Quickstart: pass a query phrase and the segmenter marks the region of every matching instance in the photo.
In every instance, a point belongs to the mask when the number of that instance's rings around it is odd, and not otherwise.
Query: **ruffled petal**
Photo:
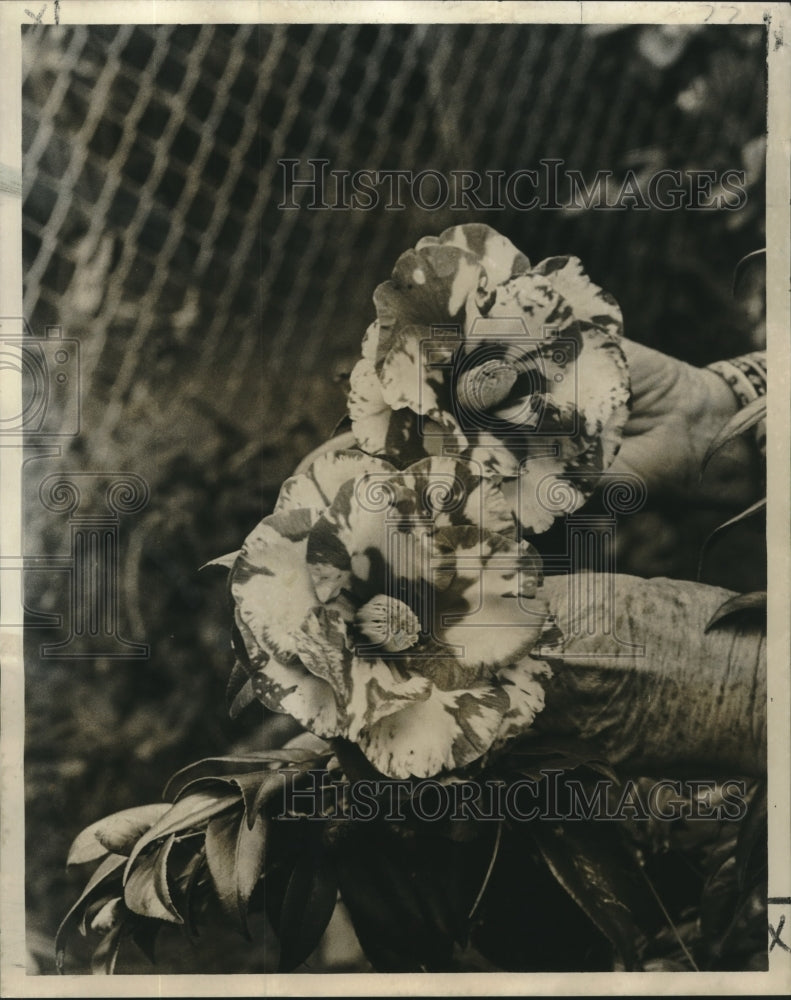
[[[484,431],[477,431],[469,434],[470,447],[463,453],[466,459],[483,470],[484,474],[490,477],[511,477],[517,475],[520,467],[521,458],[515,446],[517,442],[510,438],[503,439],[490,432]]]
[[[380,382],[375,370],[373,360],[364,355],[353,368],[350,377],[350,391],[347,402],[348,410],[352,425],[352,430],[358,443],[363,451],[376,455],[386,450],[389,427],[392,410],[385,401]]]
[[[410,493],[396,477],[379,473],[367,473],[344,484],[338,491],[328,512],[318,520],[310,533],[306,555],[309,573],[319,598],[324,602],[335,599],[344,590],[350,591],[359,602],[364,603],[374,596],[385,591],[389,572],[399,571],[400,575],[410,576],[423,561],[418,554],[419,538],[399,529],[398,503]]]
[[[474,255],[451,245],[423,245],[419,250],[409,250],[400,256],[393,270],[390,280],[379,285],[374,292],[374,302],[377,313],[379,335],[376,347],[376,362],[378,370],[391,347],[398,332],[407,327],[415,325],[424,327],[456,325],[463,326],[467,318],[469,301],[474,301],[483,273],[481,265]],[[471,310],[477,314],[474,303]]]
[[[378,319],[368,326],[363,337],[361,352],[363,358],[375,362],[378,352],[378,346],[380,334]]]
[[[497,287],[495,298],[484,320],[475,323],[475,332],[490,337],[489,328],[496,330],[493,321],[498,320],[512,324],[519,323],[508,336],[508,357],[516,358],[529,356],[552,331],[559,331],[559,335],[571,327],[575,319],[571,305],[557,292],[549,279],[535,272],[531,272],[513,278]]]
[[[394,334],[388,351],[382,361],[379,371],[382,394],[385,404],[395,409],[407,407],[416,413],[430,416],[441,424],[448,420],[455,424],[451,415],[441,413],[437,394],[441,380],[428,367],[424,354],[424,343],[430,335],[430,329],[414,326],[408,326],[397,330]]]
[[[455,246],[475,256],[485,270],[490,288],[507,280],[514,275],[527,272],[530,268],[530,261],[505,237],[492,228],[484,224],[473,223],[452,227],[446,230],[437,237],[427,237],[418,242],[416,250],[434,244],[443,244]]]
[[[302,638],[302,624],[317,602],[306,564],[307,540],[313,518],[310,511],[301,509],[272,515],[264,519],[247,538],[231,573],[231,591],[242,619],[258,641],[280,659],[287,661],[298,657]]]
[[[560,256],[546,259],[538,264],[534,269],[537,273],[547,276],[558,293],[570,304],[577,319],[594,324],[612,335],[621,335],[623,331],[623,321],[620,307],[614,298],[591,281],[587,275],[579,258],[572,256]]]
[[[300,660],[311,674],[326,681],[338,697],[338,703],[344,705],[348,700],[351,687],[351,673],[353,654],[347,643],[347,631],[346,624],[338,611],[319,606],[309,614],[302,627],[304,636],[300,649]]]
[[[257,698],[272,711],[290,715],[312,733],[327,738],[339,735],[341,728],[340,714],[332,687],[324,680],[311,674],[299,665],[286,664],[273,657],[266,668],[253,676],[253,689]]]
[[[378,770],[391,777],[405,779],[410,777],[425,778],[444,770],[462,767],[477,759],[491,747],[509,703],[507,694],[494,684],[482,684],[466,690],[444,691],[432,686],[429,697],[383,719],[362,732],[359,739],[361,749]]]
[[[394,714],[415,703],[426,700],[430,694],[432,685],[428,678],[419,675],[403,676],[393,669],[382,659],[374,658],[355,657],[352,665],[350,694],[346,707],[346,736],[356,742],[363,730],[369,729],[382,719]]]
[[[458,436],[458,432],[452,433],[432,421],[423,420],[425,433],[421,434],[418,417],[409,409],[394,409],[385,402],[380,381],[371,358],[364,355],[355,365],[350,375],[350,391],[347,402],[353,432],[360,448],[369,455],[383,455],[403,465],[415,461],[428,454],[431,442],[450,434],[451,441]]]
[[[435,456],[410,465],[397,479],[408,489],[410,505],[405,502],[400,505],[400,511],[414,518],[430,520],[435,529],[453,525],[478,525],[496,532],[512,533],[515,526],[511,510],[498,483],[486,478],[484,470],[469,461],[443,456]]]
[[[518,543],[503,536],[464,527],[453,527],[439,531],[435,537],[436,554],[437,604],[433,617],[436,640],[453,648],[457,659],[466,666],[495,668],[524,656],[533,646],[542,632],[548,613],[547,601],[536,594],[541,578],[541,561],[534,549],[527,543]]]
[[[385,460],[373,457],[361,451],[344,450],[335,452],[329,451],[317,457],[306,472],[289,478],[281,489],[274,513],[300,508],[308,508],[316,512],[315,517],[329,508],[337,492],[345,482],[367,471],[384,474],[397,472],[395,467]]]
[[[548,664],[537,660],[528,662],[523,662],[504,668],[498,672],[498,677],[509,699],[509,707],[503,718],[497,738],[498,743],[522,734],[527,731],[538,713],[542,711],[545,703],[544,688],[539,678],[549,678],[553,674]]]
[[[246,624],[237,607],[235,611],[235,620],[249,656],[254,696],[272,711],[290,715],[311,731],[326,737],[339,735],[341,720],[336,699],[332,687],[322,679],[312,675],[298,663],[283,663],[273,656],[261,643]]]
[[[582,506],[592,491],[593,480],[571,474],[576,464],[574,460],[565,461],[559,457],[548,456],[528,461],[524,464],[517,478],[503,483],[503,492],[506,500],[511,502],[517,519],[523,532],[527,534],[539,534],[548,530],[557,518],[574,512]]]

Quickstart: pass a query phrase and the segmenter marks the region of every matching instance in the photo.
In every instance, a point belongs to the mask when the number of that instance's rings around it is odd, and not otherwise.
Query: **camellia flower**
[[[524,532],[537,533],[547,529],[559,513],[571,512],[583,504],[620,447],[621,430],[628,416],[629,384],[626,362],[619,345],[623,322],[617,302],[590,281],[576,257],[552,257],[534,267],[510,242],[485,224],[458,226],[421,241],[398,259],[390,279],[373,293],[378,318],[365,333],[361,358],[352,371],[348,407],[356,440],[363,451],[405,465],[431,454],[465,456],[484,475],[503,482],[503,489]]]
[[[476,474],[473,466],[460,459],[431,457],[400,471],[387,462],[354,450],[320,455],[305,474],[295,475],[283,485],[274,513],[263,520],[247,538],[231,569],[231,585],[238,627],[248,653],[256,696],[270,709],[290,714],[310,731],[324,738],[340,736],[356,742],[378,770],[394,778],[425,777],[470,763],[507,738],[526,729],[543,706],[543,692],[537,677],[549,673],[545,663],[525,657],[552,629],[547,624],[547,604],[540,595],[541,561],[529,542],[516,540],[512,513],[498,485]]]

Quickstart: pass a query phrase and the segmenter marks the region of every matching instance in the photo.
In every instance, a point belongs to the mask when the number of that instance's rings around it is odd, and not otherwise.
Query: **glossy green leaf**
[[[466,915],[474,899],[474,893],[458,900],[464,876],[446,863],[456,845],[444,838],[412,839],[399,830],[371,824],[361,824],[341,841],[334,855],[340,891],[361,946],[378,972],[440,971],[449,964],[455,936],[463,937],[466,933]]]
[[[755,399],[732,416],[710,443],[702,461],[702,471],[706,468],[713,456],[725,445],[758,424],[766,415],[767,404],[766,397],[762,396]]]
[[[94,951],[91,960],[91,970],[93,975],[113,975],[114,973],[124,927],[121,923],[103,937]]]
[[[549,869],[561,885],[612,944],[620,956],[628,972],[638,967],[637,957],[642,935],[630,908],[632,889],[622,868],[625,855],[611,856],[592,839],[590,826],[580,829],[572,828],[570,824],[551,824],[538,822],[531,826],[540,851]]]
[[[127,907],[133,912],[145,917],[181,924],[183,920],[173,902],[167,880],[167,862],[170,851],[175,841],[175,834],[171,834],[165,843],[156,850],[144,854],[138,858],[126,881],[124,896]]]
[[[746,815],[740,825],[735,854],[737,885],[740,890],[749,889],[766,870],[767,856],[767,826],[768,808],[766,782],[762,781],[755,791],[748,806]]]
[[[230,700],[229,707],[229,715],[232,720],[236,720],[243,711],[251,704],[257,701],[254,684],[252,679],[246,679],[238,689],[235,694]]]
[[[206,758],[190,764],[176,772],[169,780],[163,793],[164,797],[178,799],[183,795],[188,785],[194,780],[209,780],[228,781],[249,766],[252,772],[257,770],[264,774],[268,772],[267,764],[296,765],[310,761],[320,762],[329,756],[329,751],[323,755],[319,755],[313,750],[294,747],[243,754],[229,755]],[[230,773],[226,775],[216,772],[226,767],[230,768]]]
[[[55,940],[56,959],[59,970],[62,970],[65,949],[64,948],[65,939],[68,932],[82,914],[83,909],[114,876],[118,878],[120,885],[120,870],[127,861],[126,857],[122,855],[109,855],[101,863],[94,872],[77,900],[70,909],[59,926]]]
[[[216,817],[209,822],[206,834],[206,860],[222,910],[231,921],[249,936],[247,926],[247,912],[251,895],[264,870],[267,841],[268,823],[262,815],[256,817],[252,827],[248,826],[244,816],[230,814]]]
[[[326,855],[312,852],[302,856],[294,867],[286,891],[280,918],[279,935],[281,948],[279,972],[289,972],[306,960],[318,945],[330,920],[336,904],[338,888],[334,867]]]
[[[705,556],[710,544],[724,532],[749,518],[766,510],[767,501],[765,497],[757,501],[741,512],[715,528],[709,535],[704,542],[702,547],[698,565],[698,580],[701,575]]]
[[[156,803],[121,811],[106,817],[92,824],[81,832],[72,844],[67,861],[67,865],[74,865],[97,859],[108,853],[129,854],[135,843],[170,807],[168,803]]]
[[[715,612],[706,624],[705,632],[707,632],[720,622],[738,613],[747,611],[762,612],[765,620],[767,604],[767,591],[756,591],[749,593],[737,595],[724,602]]]
[[[156,956],[155,949],[156,939],[161,929],[162,925],[154,921],[137,921],[131,931],[131,937],[134,942],[152,964],[156,964]]]
[[[196,792],[174,803],[148,831],[139,839],[132,851],[125,870],[124,879],[128,879],[137,858],[144,849],[158,839],[164,839],[173,834],[179,834],[192,830],[200,829],[214,816],[239,804],[239,791],[220,793],[216,791]]]

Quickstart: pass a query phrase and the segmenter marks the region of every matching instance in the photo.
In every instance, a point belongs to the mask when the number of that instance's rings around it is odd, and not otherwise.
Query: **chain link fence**
[[[29,903],[33,928],[47,940],[73,891],[60,873],[71,835],[96,817],[156,795],[168,771],[203,754],[215,753],[239,734],[225,722],[221,692],[228,666],[226,609],[217,598],[215,583],[196,582],[198,565],[239,545],[301,456],[326,438],[344,411],[343,381],[374,312],[370,295],[401,253],[423,236],[469,220],[493,224],[533,259],[573,252],[622,305],[628,335],[699,364],[762,345],[761,308],[754,296],[734,301],[730,285],[737,260],[763,245],[763,159],[765,124],[765,34],[762,28],[403,25],[26,26],[23,30],[23,244],[26,318],[37,335],[53,324],[81,343],[81,432],[48,468],[135,471],[151,486],[151,503],[123,535],[122,625],[128,636],[151,644],[151,661],[131,667],[98,663],[41,666],[34,629],[28,667]],[[306,160],[323,158],[332,170],[518,171],[553,157],[587,177],[609,169],[617,186],[630,169],[643,180],[659,169],[745,170],[746,202],[738,211],[453,210],[448,204],[431,211],[408,199],[403,210],[310,210],[307,190],[288,186],[279,159],[296,159],[299,178],[311,173]],[[62,526],[37,510],[34,497],[28,508],[28,542],[38,553],[62,548]],[[662,539],[662,523],[650,531],[668,551],[646,556],[645,572],[678,573],[679,538]],[[41,576],[27,587],[32,606],[52,610],[64,605],[57,575]],[[292,196],[300,209],[280,208]]]

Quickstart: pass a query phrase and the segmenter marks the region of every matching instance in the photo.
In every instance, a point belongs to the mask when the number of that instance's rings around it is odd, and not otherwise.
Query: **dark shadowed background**
[[[40,657],[40,644],[61,640],[69,626],[66,574],[30,570],[26,598],[32,611],[65,615],[63,628],[29,628],[27,655],[27,898],[33,969],[53,971],[52,933],[79,889],[64,867],[68,846],[81,827],[114,810],[158,799],[167,776],[179,766],[259,737],[262,713],[254,708],[234,724],[228,721],[223,691],[230,666],[229,615],[221,570],[197,571],[208,560],[238,548],[301,457],[329,436],[344,411],[344,381],[373,312],[371,294],[401,253],[421,237],[465,221],[492,224],[535,261],[554,254],[577,253],[590,273],[622,306],[628,336],[699,365],[764,346],[761,275],[749,271],[733,294],[733,271],[740,258],[764,245],[765,32],[761,27],[385,26],[221,26],[25,27],[23,105],[25,311],[35,335],[54,323],[80,344],[80,434],[63,440],[61,457],[35,458],[27,464],[26,555],[69,555],[69,519],[44,509],[37,495],[40,480],[54,471],[134,472],[149,484],[148,506],[119,520],[119,629],[125,638],[150,645],[146,660]],[[283,209],[283,174],[276,160],[325,157],[334,170],[519,170],[554,156],[589,178],[600,168],[645,179],[659,169],[745,170],[747,199],[740,211],[427,211],[408,202],[404,211],[312,211]],[[694,578],[700,544],[723,512],[681,512],[650,507],[621,526],[619,568],[626,572]],[[266,965],[260,951],[229,938],[189,951],[165,944],[171,971],[253,971]],[[747,531],[712,556],[708,579],[749,590],[761,568],[761,535]]]

